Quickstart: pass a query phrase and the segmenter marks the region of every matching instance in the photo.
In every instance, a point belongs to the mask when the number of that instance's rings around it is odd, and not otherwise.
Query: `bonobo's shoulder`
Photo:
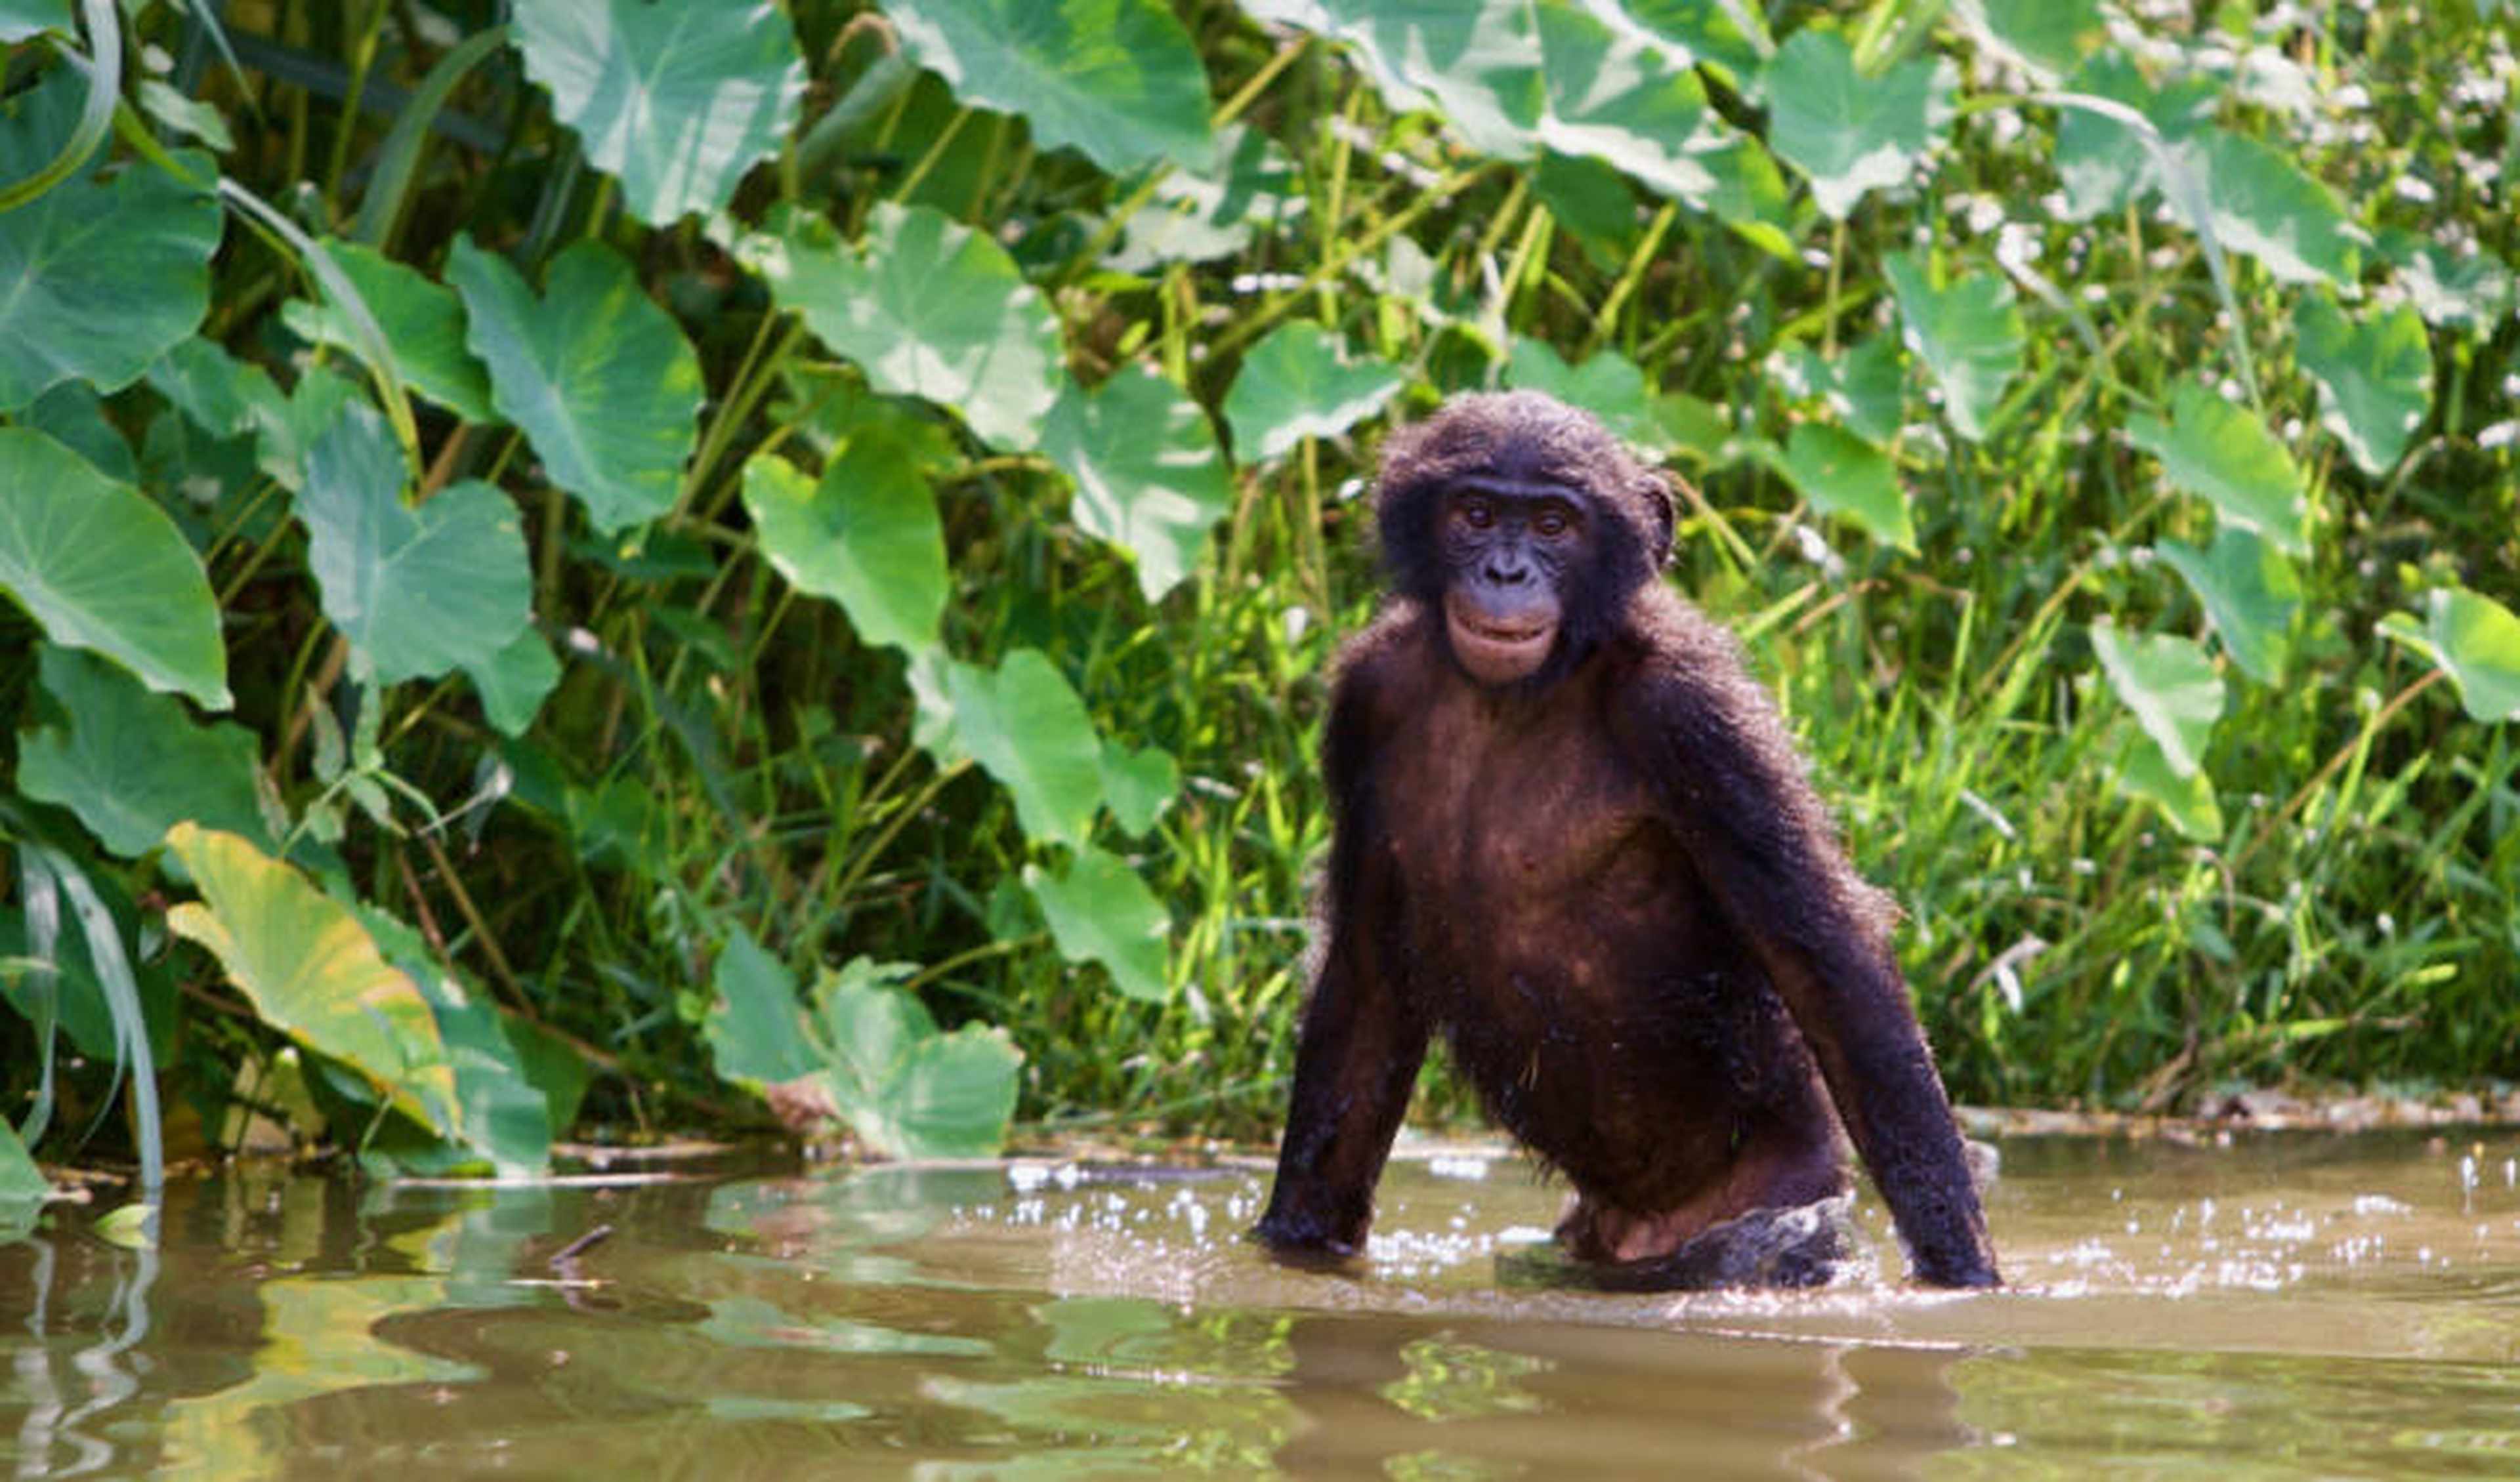
[[[1641,590],[1631,603],[1621,629],[1621,696],[1646,706],[1755,687],[1736,637],[1666,586],[1656,582]]]
[[[1405,714],[1416,692],[1423,685],[1438,654],[1427,609],[1423,605],[1402,598],[1387,602],[1366,628],[1349,638],[1340,648],[1332,678],[1334,703],[1345,705],[1365,705],[1379,713],[1398,707]]]

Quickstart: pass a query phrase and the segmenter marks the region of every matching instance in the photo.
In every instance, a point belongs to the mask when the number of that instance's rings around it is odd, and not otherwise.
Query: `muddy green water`
[[[1266,1190],[1259,1170],[1151,1176],[1051,1164],[501,1190],[370,1188],[248,1173],[172,1190],[160,1251],[141,1255],[96,1240],[76,1214],[0,1252],[0,1467],[19,1476],[1064,1477],[1210,1474],[1339,1477],[2520,1477],[2520,1134],[2500,1130],[2444,1137],[2259,1135],[2223,1148],[2025,1138],[2008,1142],[1989,1210],[2012,1289],[1956,1298],[1860,1280],[1812,1295],[1613,1296],[1500,1281],[1498,1259],[1551,1225],[1560,1196],[1515,1159],[1471,1150],[1403,1155],[1387,1178],[1372,1260],[1352,1274],[1296,1274],[1271,1266],[1238,1238]],[[616,1234],[558,1271],[551,1253],[599,1224]],[[1898,1270],[1874,1206],[1865,1212],[1890,1274]]]

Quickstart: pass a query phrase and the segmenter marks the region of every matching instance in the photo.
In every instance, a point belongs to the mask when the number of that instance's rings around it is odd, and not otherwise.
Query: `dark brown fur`
[[[1391,441],[1377,496],[1396,595],[1343,654],[1324,747],[1337,821],[1327,895],[1328,945],[1303,1023],[1286,1135],[1262,1238],[1289,1253],[1358,1250],[1372,1218],[1372,1193],[1431,1033],[1441,1031],[1496,1119],[1565,1174],[1579,1195],[1559,1236],[1583,1260],[1649,1265],[1735,1216],[1824,1199],[1846,1188],[1841,1124],[1871,1168],[1923,1280],[1987,1285],[1996,1273],[1958,1136],[1888,943],[1894,908],[1853,873],[1768,696],[1747,675],[1734,643],[1655,577],[1672,524],[1664,486],[1588,416],[1526,394],[1462,399]],[[1475,684],[1452,659],[1438,604],[1446,577],[1430,533],[1448,488],[1473,473],[1569,486],[1591,498],[1590,556],[1558,595],[1569,616],[1546,670],[1512,686]]]

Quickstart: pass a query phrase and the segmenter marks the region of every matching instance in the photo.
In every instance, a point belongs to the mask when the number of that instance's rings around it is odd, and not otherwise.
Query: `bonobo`
[[[1464,395],[1388,441],[1374,497],[1392,596],[1341,657],[1323,746],[1335,814],[1323,960],[1302,1022],[1287,1124],[1260,1239],[1291,1258],[1349,1255],[1363,1247],[1377,1180],[1432,1033],[1440,1029],[1492,1116],[1570,1181],[1575,1195],[1556,1235],[1569,1256],[1616,1285],[1804,1284],[1833,1274],[1841,1222],[1807,1218],[1850,1188],[1838,1129],[1851,1133],[1893,1215],[1917,1280],[1943,1286],[1991,1286],[1999,1280],[1962,1143],[1888,943],[1894,907],[1853,872],[1768,696],[1747,674],[1734,643],[1659,579],[1675,524],[1669,486],[1587,414],[1533,392]],[[1735,1260],[1732,1245],[1773,1241],[1779,1228],[1809,1233],[1801,1247]]]

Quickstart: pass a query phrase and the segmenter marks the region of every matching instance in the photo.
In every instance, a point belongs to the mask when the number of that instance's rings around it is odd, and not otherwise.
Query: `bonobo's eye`
[[[1486,499],[1477,497],[1466,497],[1458,501],[1456,507],[1457,517],[1470,528],[1483,530],[1491,527],[1495,521],[1495,512],[1492,504]]]
[[[1543,506],[1533,520],[1533,529],[1541,538],[1552,540],[1560,539],[1572,531],[1575,521],[1571,511],[1559,504],[1552,502]]]

